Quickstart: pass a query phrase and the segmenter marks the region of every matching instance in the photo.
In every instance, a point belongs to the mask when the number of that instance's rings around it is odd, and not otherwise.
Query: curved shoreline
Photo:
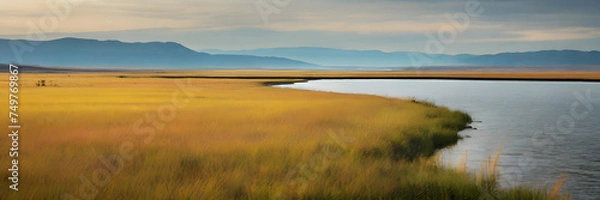
[[[438,146],[433,149],[433,153],[437,152],[444,149],[455,145],[464,138],[459,135],[461,131],[472,128],[470,124],[474,122],[471,116],[467,113],[463,111],[450,108],[446,107],[442,105],[438,105],[427,101],[423,101],[415,99],[405,98],[400,98],[398,99],[409,100],[413,103],[422,105],[427,107],[431,107],[437,109],[447,109],[451,111],[459,114],[461,120],[456,126],[452,128],[454,133],[452,139],[448,141],[433,141],[436,142],[442,142],[441,146]],[[265,86],[291,85],[298,83],[303,83],[311,81],[320,80],[328,80],[326,79],[298,79],[296,80],[268,81],[260,82]],[[335,92],[334,93],[353,95],[353,93]],[[383,96],[370,94],[363,94],[368,95],[377,96],[385,98],[391,98]],[[341,80],[359,80],[357,79],[338,79]],[[308,90],[310,91],[319,92],[321,91],[315,90]],[[293,88],[285,88],[288,89],[295,89]]]
[[[470,115],[464,111],[452,109],[443,105],[439,105],[426,102],[421,102],[412,98],[412,103],[423,104],[428,104],[433,107],[438,108],[447,108],[453,111],[457,111],[466,115],[469,119],[464,121],[464,127],[454,130],[458,138],[452,143],[450,142],[445,145],[435,149],[434,152],[437,153],[442,150],[446,149],[455,145],[464,138],[459,135],[460,132],[471,128],[477,130],[469,125],[473,123],[482,121],[473,121]],[[493,169],[492,171],[478,174],[476,171],[467,171],[468,174],[484,177],[485,181],[489,181],[492,183],[483,183],[486,184],[490,184],[494,185],[498,184],[496,174],[497,161],[500,156],[502,151],[500,149],[497,154],[489,155],[488,159],[483,163],[486,168],[485,170]],[[517,191],[519,190],[531,192],[543,192],[546,190],[531,186],[498,186],[498,190],[511,191]],[[265,82],[265,85],[273,86],[282,85],[293,85],[294,83],[315,81],[321,79],[303,79],[305,80],[292,81],[294,80],[286,81]],[[373,95],[388,98],[396,98],[405,99],[407,98],[397,97],[381,96],[377,94],[365,93],[351,93],[329,90],[324,90],[327,92],[346,94],[358,94]],[[544,197],[541,199],[571,199],[570,193],[564,192],[566,193],[560,193],[559,197],[549,197],[550,195]],[[566,180],[566,176],[562,176],[556,180],[553,192],[548,193],[554,193],[555,188],[560,188]],[[499,81],[494,79],[456,79],[452,78],[444,79],[432,78],[434,79],[420,79],[423,80],[482,80]],[[339,80],[345,80],[349,81],[358,80],[403,80],[401,79],[363,79],[359,78],[353,79],[351,78],[347,79],[336,79]],[[463,170],[461,166],[457,166],[456,170],[451,166],[444,165],[443,167],[447,169],[460,171]],[[302,88],[311,91],[322,91],[314,88],[310,89]],[[282,87],[280,88],[293,89],[300,89],[293,87]],[[569,82],[564,80],[552,80],[556,82]],[[584,82],[598,82],[596,81],[581,81]],[[539,80],[528,80],[526,80],[534,82]],[[492,174],[488,177],[485,173]],[[419,78],[407,78],[415,80]]]

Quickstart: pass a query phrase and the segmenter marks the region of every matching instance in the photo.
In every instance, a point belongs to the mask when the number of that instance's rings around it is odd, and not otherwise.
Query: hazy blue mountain
[[[455,57],[462,56],[460,60],[473,65],[485,65],[508,66],[529,66],[533,65],[542,66],[569,65],[600,65],[600,51],[588,51],[566,50],[546,50],[542,51],[528,52],[504,53],[489,55],[482,55],[478,56],[468,55],[460,55]]]
[[[347,50],[326,48],[308,47],[298,47],[296,48],[269,48],[245,50],[233,50],[231,51],[211,49],[201,50],[203,52],[218,54],[252,55],[263,56],[275,56],[304,61],[326,66],[346,66],[369,67],[383,67],[406,66],[410,64],[410,60],[402,53],[388,53],[376,50],[368,50],[364,51],[358,50]]]
[[[182,69],[207,68],[269,68],[324,69],[320,66],[331,66],[325,69],[365,69],[373,67],[384,68],[427,66],[493,66],[497,67],[514,66],[568,66],[572,68],[576,66],[600,66],[600,51],[552,50],[529,52],[505,53],[489,55],[475,55],[463,54],[459,55],[427,54],[411,52],[384,52],[376,50],[348,50],[310,47],[254,49],[248,50],[205,50],[198,52],[177,43],[169,42],[127,43],[113,40],[103,41],[88,39],[64,38],[49,41],[5,40],[0,39],[0,63],[12,63],[44,66],[113,68],[149,68]],[[16,58],[11,46],[22,52],[21,60]]]
[[[368,67],[404,67],[427,66],[561,66],[584,65],[600,65],[600,51],[552,50],[529,52],[504,53],[489,55],[475,55],[465,54],[455,55],[433,54],[427,54],[411,52],[385,52],[374,50],[348,50],[325,48],[303,47],[297,48],[274,48],[243,50],[232,50],[234,51],[209,49],[201,51],[209,53],[218,54],[252,55],[261,56],[274,56],[281,57],[313,63],[325,66],[345,66]]]
[[[285,58],[244,55],[213,55],[194,51],[180,44],[171,42],[127,43],[118,41],[103,41],[88,39],[65,38],[49,41],[5,40],[0,39],[0,63],[13,63],[46,66],[77,67],[106,67],[129,68],[309,68],[318,67],[317,65]],[[16,56],[10,45],[23,52],[21,61]]]

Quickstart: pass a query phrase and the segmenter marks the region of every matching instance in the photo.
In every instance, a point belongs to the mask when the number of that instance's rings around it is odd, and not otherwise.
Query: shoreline
[[[433,154],[437,154],[441,150],[457,145],[459,141],[466,138],[459,135],[460,132],[469,129],[473,129],[471,124],[479,121],[473,121],[472,116],[468,113],[464,111],[451,108],[445,106],[432,103],[428,101],[423,101],[418,99],[404,98],[389,97],[371,94],[357,94],[360,95],[364,95],[375,96],[384,98],[389,99],[393,99],[406,100],[412,103],[434,108],[439,109],[448,109],[451,111],[460,113],[462,115],[461,120],[462,125],[454,130],[456,137],[449,141],[445,141],[443,145],[433,149]],[[269,81],[259,82],[264,86],[271,87],[281,85],[290,85],[296,83],[301,83],[318,80],[352,80],[350,79],[299,79],[295,80]],[[356,95],[355,93],[333,92],[334,93],[349,95]],[[319,92],[323,92],[316,90],[309,90],[307,91]],[[282,88],[285,89],[295,89],[293,88]]]
[[[282,71],[260,70],[244,70],[240,71],[224,70],[206,70],[208,71],[170,72],[164,72],[160,75],[145,73],[129,73],[116,75],[119,78],[154,78],[177,79],[189,78],[196,79],[246,79],[250,80],[267,79],[288,79],[304,81],[321,80],[344,80],[371,79],[375,80],[386,79],[411,80],[417,79],[434,80],[463,80],[484,81],[488,80],[499,81],[538,81],[561,82],[600,82],[600,72],[398,72],[362,71],[347,71],[343,72],[333,71]]]

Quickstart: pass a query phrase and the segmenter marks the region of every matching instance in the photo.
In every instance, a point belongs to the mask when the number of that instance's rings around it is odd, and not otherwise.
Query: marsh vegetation
[[[266,199],[273,198],[296,199],[537,199],[556,198],[546,191],[527,188],[500,189],[495,182],[493,170],[477,175],[461,170],[441,167],[433,156],[436,150],[455,143],[459,138],[457,133],[472,120],[467,114],[423,102],[364,95],[354,95],[275,88],[262,85],[267,80],[209,79],[185,79],[182,103],[170,111],[168,120],[161,118],[160,107],[173,104],[173,93],[182,89],[177,80],[156,78],[119,78],[114,74],[76,74],[69,77],[65,74],[24,74],[22,80],[26,83],[21,93],[22,147],[20,157],[22,165],[21,190],[17,193],[0,190],[1,199],[73,198],[122,199]],[[61,87],[35,88],[35,81],[44,78],[60,82]],[[6,157],[0,157],[0,163],[10,163]],[[0,147],[6,149],[8,144],[2,143]]]

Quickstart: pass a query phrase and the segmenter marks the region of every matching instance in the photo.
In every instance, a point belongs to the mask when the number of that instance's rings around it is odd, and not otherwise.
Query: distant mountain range
[[[0,39],[0,63],[14,63],[32,65],[68,67],[125,68],[161,68],[165,69],[216,68],[312,68],[319,66],[309,63],[282,58],[266,56],[238,55],[213,55],[192,50],[180,44],[172,42],[126,43],[118,41],[103,41],[88,39],[65,38],[48,41],[8,40]],[[16,58],[15,54],[21,54],[21,59]],[[17,48],[17,53],[12,50]]]
[[[510,68],[539,67],[554,69],[588,69],[587,66],[600,66],[600,51],[550,50],[532,52],[504,53],[489,55],[477,55],[463,54],[459,55],[429,54],[410,52],[384,52],[376,50],[349,50],[309,47],[252,49],[248,50],[218,50],[210,49],[195,51],[177,43],[166,42],[130,43],[111,40],[103,41],[89,39],[63,38],[49,41],[10,40],[0,39],[0,63],[9,63],[53,67],[71,67],[105,69],[131,69],[135,68],[160,69],[211,69],[228,68],[251,69],[393,69],[402,68],[406,69],[425,66],[457,66],[468,67],[477,66],[478,71],[483,68],[496,67]],[[20,59],[15,55],[22,55]],[[431,68],[437,70],[441,68]]]
[[[286,57],[286,58],[303,61],[325,66],[354,67],[408,67],[431,66],[542,66],[563,66],[600,65],[600,51],[553,50],[538,51],[532,52],[504,53],[489,55],[476,55],[464,54],[456,55],[434,54],[428,54],[412,52],[384,52],[376,50],[347,50],[326,48],[304,47],[296,48],[271,48],[229,51],[209,49],[200,51],[215,54],[225,54]]]

